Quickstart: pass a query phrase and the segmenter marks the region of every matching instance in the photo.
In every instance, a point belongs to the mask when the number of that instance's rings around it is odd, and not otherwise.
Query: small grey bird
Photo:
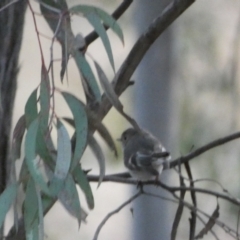
[[[133,128],[129,128],[122,133],[120,140],[122,144],[124,156],[124,165],[128,168],[130,173],[132,177],[140,181],[154,180],[159,180],[159,176],[163,169],[163,164],[171,159],[170,155],[162,145],[158,139],[150,133],[144,130],[138,130]]]

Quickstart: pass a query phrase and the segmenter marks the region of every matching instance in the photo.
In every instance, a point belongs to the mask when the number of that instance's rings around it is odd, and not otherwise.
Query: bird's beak
[[[120,142],[122,142],[121,138],[117,138],[116,140]]]

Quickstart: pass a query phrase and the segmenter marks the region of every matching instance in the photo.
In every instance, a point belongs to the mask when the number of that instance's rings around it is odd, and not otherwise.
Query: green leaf
[[[54,173],[54,174],[57,178],[64,179],[66,178],[69,171],[71,160],[71,147],[70,138],[66,129],[64,125],[58,120],[57,123],[58,138],[57,141],[58,141],[57,148],[57,158],[56,167]]]
[[[38,170],[38,167],[36,163],[35,164],[36,152],[36,141],[39,124],[39,123],[38,119],[35,119],[30,125],[27,132],[25,142],[25,153],[26,163],[28,167],[28,169],[36,184],[38,184],[45,193],[50,194],[47,185],[44,180],[42,175],[41,174]]]
[[[48,127],[49,112],[50,106],[50,82],[47,70],[43,64],[42,66],[41,75],[40,94],[40,128],[43,133],[45,133]]]
[[[72,177],[69,174],[65,182],[64,189],[62,189],[58,196],[59,199],[65,208],[70,214],[78,219],[79,226],[80,228],[81,218],[81,207],[79,198],[76,186],[74,182]]]
[[[38,199],[36,191],[35,184],[32,178],[30,178],[28,182],[27,187],[25,199],[23,207],[24,207],[24,221],[26,234],[26,238],[30,240],[34,239],[38,239],[38,226],[39,222],[38,215]]]
[[[105,158],[100,146],[99,145],[97,141],[95,139],[91,134],[88,134],[88,143],[93,152],[96,157],[97,158],[100,170],[98,186],[99,187],[102,181],[104,176],[105,176]]]
[[[45,139],[44,134],[40,129],[38,129],[37,138],[36,152],[44,161],[51,170],[53,170],[55,166],[55,162],[52,156],[51,152],[54,152],[55,149],[49,146],[50,144],[52,147],[52,142],[51,137],[49,134]]]
[[[29,173],[28,168],[26,163],[26,159],[24,158],[22,163],[20,172],[19,177],[19,181],[21,181],[23,185],[23,189],[25,192],[26,188],[26,185],[27,181],[25,180],[28,180],[30,176],[29,177]]]
[[[43,206],[41,195],[41,192],[39,188],[36,188],[36,191],[38,203],[38,222],[39,220],[38,229],[38,240],[44,240],[44,225],[43,221],[44,217]]]
[[[110,42],[108,37],[106,33],[106,31],[101,23],[101,21],[97,15],[93,12],[90,12],[85,15],[88,20],[92,25],[100,37],[106,50],[109,60],[114,71],[115,73],[114,61],[111,48]]]
[[[76,142],[72,160],[71,167],[71,171],[73,170],[78,163],[81,158],[86,146],[87,140],[88,124],[87,117],[84,104],[82,102],[72,95],[68,93],[64,92],[62,92],[62,94],[72,112],[74,118],[74,122],[76,127]]]
[[[6,215],[15,199],[16,199],[17,194],[18,186],[17,184],[13,184],[11,185],[10,185],[4,190],[0,196],[0,228],[1,228],[5,219]]]
[[[38,114],[37,105],[37,89],[35,89],[31,94],[27,101],[26,105],[25,106],[25,115],[26,121],[26,125],[28,128],[31,123],[31,122],[35,120]]]
[[[21,154],[21,146],[23,137],[25,132],[26,126],[26,122],[25,115],[22,115],[19,119],[13,131],[12,149],[11,154],[13,162],[14,161],[20,158]]]
[[[124,43],[124,40],[123,33],[119,25],[115,19],[113,17],[103,10],[99,8],[86,5],[78,5],[71,7],[69,10],[71,13],[76,14],[80,13],[87,14],[90,12],[94,12],[103,22],[103,23],[109,27],[116,33],[123,43]]]
[[[66,70],[69,57],[69,39],[70,41],[75,38],[73,32],[72,34],[70,17],[68,13],[68,8],[67,4],[65,0],[58,1],[50,0],[42,0],[40,4],[40,9],[43,15],[49,26],[50,27],[61,46],[62,50],[62,55],[61,70],[60,74],[61,80],[62,82],[65,71]]]
[[[95,77],[90,66],[87,61],[84,55],[79,51],[75,51],[73,54],[74,59],[80,72],[86,80],[97,102],[100,102],[101,98],[100,90]]]
[[[73,174],[75,181],[80,187],[83,192],[84,192],[88,206],[91,209],[95,208],[94,207],[94,199],[90,184],[89,183],[89,182],[86,175],[81,168],[79,164],[75,169],[74,168]]]
[[[65,32],[63,26],[62,26],[64,22],[69,21],[69,25],[70,25],[70,21],[69,17],[65,17],[64,20],[62,18],[62,25],[59,26],[59,23],[62,11],[67,13],[68,8],[67,4],[65,0],[58,1],[50,0],[42,0],[40,4],[40,8],[41,12],[43,15],[49,26],[53,32],[57,37],[58,41],[62,43],[64,42]],[[58,33],[56,35],[56,32],[58,29]]]
[[[57,123],[58,140],[57,149],[57,156],[56,165],[55,167],[53,179],[51,180],[50,187],[52,194],[57,195],[62,188],[64,184],[66,178],[69,172],[71,161],[71,147],[70,138],[66,129],[62,123],[58,120]]]
[[[118,111],[122,112],[123,110],[123,106],[118,98],[118,97],[115,92],[112,86],[109,82],[104,72],[97,62],[95,61],[94,60],[95,67],[96,67],[100,82],[102,87],[106,94],[106,95],[111,103]]]

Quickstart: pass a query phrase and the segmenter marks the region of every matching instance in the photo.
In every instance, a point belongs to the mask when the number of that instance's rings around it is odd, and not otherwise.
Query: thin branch
[[[125,202],[118,207],[118,208],[111,212],[107,214],[107,215],[102,221],[97,228],[96,232],[95,232],[93,240],[97,240],[98,238],[98,236],[101,230],[104,225],[108,220],[110,217],[117,213],[134,200],[139,197],[142,193],[140,190],[138,193],[133,196]]]
[[[179,198],[176,194],[171,192],[172,196],[175,198],[175,199],[170,198],[164,198],[160,195],[156,194],[154,194],[143,192],[143,194],[157,198],[163,199],[174,203],[179,203],[180,200],[184,206],[185,207],[192,211],[195,211],[198,217],[200,215],[197,213],[200,213],[209,219],[211,219],[215,220],[216,224],[220,227],[227,233],[231,236],[235,238],[237,234],[236,231],[221,221],[206,213],[202,210],[198,208],[196,208],[192,205],[186,201],[183,201],[185,200]],[[215,233],[214,236],[216,237]]]
[[[174,187],[168,186],[165,184],[161,182],[157,182],[153,180],[154,181],[149,181],[143,182],[143,185],[152,185],[159,186],[168,191],[174,193],[172,192],[176,192],[184,190],[188,191],[192,191],[196,192],[210,195],[223,199],[232,203],[235,205],[240,206],[240,199],[233,197],[214,191],[206,189],[199,188],[185,187]],[[120,183],[137,185],[138,183],[138,181],[131,178],[126,178],[118,177],[111,175],[110,176],[106,175],[103,179],[103,182],[115,182]],[[98,182],[99,176],[95,175],[88,175],[88,180],[91,182]]]
[[[13,4],[17,3],[19,0],[13,0],[13,1],[5,5],[1,8],[0,7],[0,12],[4,10]]]
[[[112,16],[116,20],[120,18],[123,13],[127,10],[133,1],[134,0],[124,0],[113,13]],[[87,46],[97,39],[100,36],[95,32],[97,31],[94,31],[92,32],[85,37],[85,41]],[[110,28],[108,26],[104,26],[106,30]]]
[[[203,218],[198,215],[200,214],[196,214],[197,218],[201,221],[203,225],[204,225],[208,224],[202,219]],[[214,236],[216,240],[220,240],[214,231],[211,229],[210,231],[213,236]]]
[[[191,212],[191,218],[189,219],[190,227],[190,232],[189,239],[192,240],[193,240],[195,236],[196,224],[196,212],[192,211]],[[185,168],[189,178],[190,182],[191,189],[192,188],[194,188],[194,184],[191,170],[190,166],[188,162],[184,163]],[[196,209],[197,205],[196,195],[194,191],[189,192],[191,193],[191,197],[193,205]]]
[[[178,165],[179,161],[182,164],[187,162],[192,159],[206,152],[211,149],[219,146],[229,142],[237,139],[240,138],[240,132],[237,132],[235,133],[222,138],[220,138],[205,145],[204,146],[197,149],[184,156],[178,158],[170,162],[170,168],[171,168]]]
[[[184,207],[184,206],[180,200],[179,203],[175,216],[174,221],[172,227],[171,236],[171,240],[175,240],[176,239],[177,231],[182,215]],[[184,181],[184,180],[181,175],[181,174],[179,176],[180,186],[183,187],[185,186]],[[183,190],[181,191],[180,192],[180,199],[182,199],[183,201],[186,192],[187,191]],[[181,173],[181,165],[179,165],[179,172]]]

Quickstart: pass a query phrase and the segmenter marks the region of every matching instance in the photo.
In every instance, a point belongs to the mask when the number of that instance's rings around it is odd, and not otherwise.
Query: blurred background
[[[202,0],[196,2],[154,43],[141,62],[131,79],[136,82],[120,98],[127,113],[134,117],[142,127],[147,129],[157,136],[171,153],[173,159],[216,139],[238,131],[240,122],[240,115],[238,109],[240,105],[239,92],[239,64],[240,2],[233,0]],[[168,201],[151,197],[141,197],[108,220],[99,234],[99,240],[162,239],[169,239],[177,205]],[[67,213],[60,204],[56,203],[51,211],[45,216],[45,225],[46,239],[52,240],[59,239],[92,239],[97,227],[105,216],[131,197],[136,191],[136,187],[131,187],[123,184],[111,183],[103,183],[97,190],[97,185],[93,183],[92,188],[95,199],[95,209],[89,212],[86,224],[82,224],[79,231],[77,221]],[[205,179],[210,178],[219,182],[234,196],[239,197],[240,145],[238,140],[212,150],[190,162],[194,179]],[[134,2],[119,21],[124,33],[125,44],[123,46],[117,37],[109,30],[109,36],[114,56],[116,69],[119,68],[139,36],[145,31],[147,27],[161,12],[170,1],[166,0],[139,0]],[[20,59],[20,70],[14,116],[14,124],[24,111],[25,103],[31,92],[40,82],[40,73],[41,67],[40,54],[31,14],[28,9],[26,16],[23,43]],[[63,86],[58,78],[60,70],[60,62],[55,62],[55,78],[59,88],[72,92],[80,98],[84,100],[79,74],[74,62],[70,60],[68,70],[68,81],[65,77]],[[125,129],[130,126],[113,108],[104,120],[114,139],[118,138]],[[99,62],[111,80],[114,76],[101,41],[97,40],[89,47],[88,52],[93,58]],[[220,219],[236,230],[239,209],[220,200]],[[119,143],[115,142],[119,148],[119,156],[117,160],[102,142],[106,158],[107,174],[125,171],[122,160],[122,155]],[[68,0],[69,6],[80,4],[89,4],[99,6],[111,14],[122,1],[93,0],[89,1]],[[210,215],[216,207],[216,198],[197,193],[199,207]],[[81,32],[84,36],[92,30],[89,24],[83,18],[73,17],[72,26],[75,33]],[[186,209],[179,229],[177,239],[188,239],[190,212]],[[91,152],[86,150],[82,164],[84,169],[92,169],[91,173],[98,174],[98,165]],[[161,180],[171,185],[179,185],[178,175],[172,170],[167,170],[161,175]],[[37,16],[37,23],[40,32],[51,38],[52,34],[42,16]],[[46,61],[49,62],[51,41],[44,36],[41,39]],[[195,186],[222,191],[216,183],[205,181],[201,181]],[[61,117],[69,114],[59,99],[56,110]],[[215,225],[214,229],[221,239],[233,239],[220,228]],[[55,43],[54,48],[54,59],[61,58],[60,47]],[[170,197],[164,191],[153,187],[146,190]],[[37,2],[32,1],[35,12],[40,12]],[[82,206],[88,209],[83,197],[79,191]],[[215,239],[209,232],[205,239]],[[197,233],[203,226],[198,223]],[[186,199],[191,200],[187,194]]]

